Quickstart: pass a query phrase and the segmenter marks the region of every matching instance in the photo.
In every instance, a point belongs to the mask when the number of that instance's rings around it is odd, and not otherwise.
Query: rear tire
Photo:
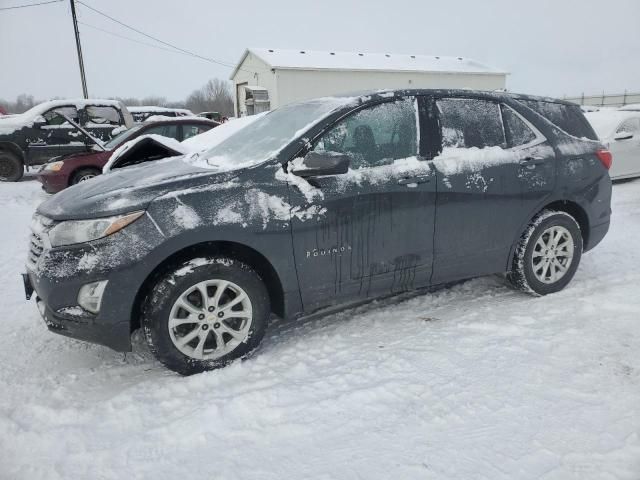
[[[14,154],[6,151],[0,151],[0,181],[9,182],[15,182],[20,180],[24,174],[24,164],[20,158]]]
[[[246,356],[258,346],[264,335],[271,312],[269,295],[263,281],[251,267],[234,259],[218,256],[187,261],[160,278],[152,289],[143,306],[141,322],[148,345],[158,360],[170,369],[184,375],[188,375],[222,367],[239,358]]]
[[[81,168],[73,174],[71,180],[70,185],[74,185],[81,182],[88,180],[97,176],[101,174],[100,170],[93,168]]]
[[[576,220],[566,212],[545,210],[534,218],[522,235],[515,252],[511,268],[507,275],[508,282],[516,289],[536,295],[544,295],[560,291],[571,281],[578,267],[581,257],[583,246],[581,230]]]

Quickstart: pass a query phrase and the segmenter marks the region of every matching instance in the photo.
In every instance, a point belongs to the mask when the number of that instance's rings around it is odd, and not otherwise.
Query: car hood
[[[209,169],[200,168],[183,161],[183,156],[156,161],[116,170],[70,187],[58,193],[41,204],[36,211],[54,220],[63,220],[93,218],[111,216],[145,209],[153,199],[161,195],[190,188],[196,188],[227,181],[239,175],[242,170],[235,170],[218,173]]]

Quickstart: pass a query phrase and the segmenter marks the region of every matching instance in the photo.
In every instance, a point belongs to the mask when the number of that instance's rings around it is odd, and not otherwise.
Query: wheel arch
[[[140,327],[140,315],[144,300],[150,290],[160,277],[177,266],[191,259],[204,256],[223,255],[245,263],[253,268],[263,280],[269,294],[272,312],[282,317],[285,311],[285,305],[284,292],[280,278],[276,270],[266,257],[256,250],[243,244],[230,241],[209,241],[188,246],[176,251],[166,258],[151,271],[142,283],[136,294],[131,313],[131,331]]]
[[[84,170],[92,170],[99,173],[98,174],[98,175],[102,174],[102,170],[99,168],[95,166],[89,165],[80,165],[76,167],[69,173],[68,178],[68,185],[66,186],[72,186],[76,175],[77,175],[79,171]]]
[[[15,155],[25,164],[25,158],[26,160],[25,152],[16,144],[12,142],[0,141],[0,151],[7,151]]]
[[[551,210],[564,212],[570,215],[575,219],[579,226],[584,246],[588,245],[590,224],[588,216],[585,209],[577,202],[570,200],[556,200],[546,204],[537,210],[527,220],[518,233],[512,245],[506,267],[506,271],[510,270],[517,246],[523,232],[536,216],[545,210]]]

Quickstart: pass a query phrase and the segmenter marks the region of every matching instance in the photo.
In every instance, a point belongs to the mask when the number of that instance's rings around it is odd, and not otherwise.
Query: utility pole
[[[70,0],[70,4],[74,28],[77,50],[78,59],[82,86],[84,99],[88,99],[88,93],[82,53],[79,33],[76,15],[75,4],[75,0]]]

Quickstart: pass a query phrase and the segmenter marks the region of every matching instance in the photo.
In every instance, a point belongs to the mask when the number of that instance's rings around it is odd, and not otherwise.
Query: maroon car
[[[90,139],[96,144],[88,151],[54,158],[42,167],[37,176],[38,180],[43,184],[43,189],[49,193],[56,193],[72,185],[89,179],[101,174],[104,166],[108,161],[113,152],[123,144],[142,135],[155,134],[172,138],[178,141],[182,141],[211,129],[220,123],[202,118],[183,118],[177,117],[164,120],[148,121],[124,131],[108,142],[103,144],[92,138]],[[88,132],[83,132],[85,136],[89,136]]]

